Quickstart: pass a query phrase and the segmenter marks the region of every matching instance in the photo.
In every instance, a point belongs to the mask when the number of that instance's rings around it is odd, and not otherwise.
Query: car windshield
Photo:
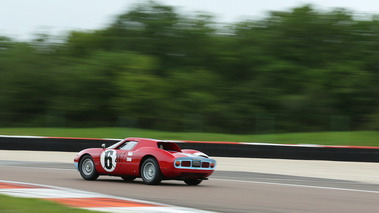
[[[107,148],[109,149],[113,149],[122,143],[124,140],[122,140],[114,144]]]
[[[132,150],[134,147],[138,142],[136,141],[128,141],[126,142],[119,147],[118,148],[118,149],[123,150]]]

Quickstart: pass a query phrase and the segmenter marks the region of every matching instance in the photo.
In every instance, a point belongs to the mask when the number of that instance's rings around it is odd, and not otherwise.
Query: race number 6
[[[112,150],[105,150],[101,155],[100,159],[102,167],[108,172],[111,172],[115,170],[117,163],[117,156],[116,151]]]

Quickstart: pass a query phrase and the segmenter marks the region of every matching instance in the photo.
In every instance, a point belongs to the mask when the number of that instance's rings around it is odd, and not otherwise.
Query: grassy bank
[[[64,213],[68,212],[73,213],[93,213],[96,211],[91,211],[82,209],[70,208],[60,204],[41,199],[27,198],[20,198],[12,197],[0,194],[0,212],[4,212],[25,213],[39,213],[43,212]]]
[[[20,135],[43,136],[72,137],[99,138],[113,138],[140,137],[173,140],[186,140],[209,141],[222,141],[245,142],[273,143],[294,144],[309,144],[332,145],[344,145],[367,146],[379,146],[379,131],[366,131],[344,132],[331,132],[309,133],[292,133],[280,134],[258,135],[238,135],[226,134],[204,133],[189,133],[169,132],[127,128],[0,128],[0,135]]]

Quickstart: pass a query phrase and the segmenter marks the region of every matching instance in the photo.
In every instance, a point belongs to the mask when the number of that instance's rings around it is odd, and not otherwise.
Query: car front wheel
[[[140,173],[144,183],[150,185],[155,185],[160,183],[163,177],[160,170],[159,165],[156,159],[151,157],[149,158],[148,158],[143,162]]]
[[[99,175],[95,167],[94,162],[91,156],[87,155],[80,160],[79,170],[82,177],[86,180],[95,180],[97,179]]]

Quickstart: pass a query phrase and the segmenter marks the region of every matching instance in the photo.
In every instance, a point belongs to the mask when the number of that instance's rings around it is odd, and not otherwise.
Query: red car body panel
[[[216,161],[200,151],[187,149],[181,150],[177,144],[171,141],[166,141],[153,139],[137,138],[127,138],[107,148],[91,148],[80,151],[76,156],[74,160],[75,165],[78,170],[81,158],[86,155],[90,155],[94,162],[97,172],[101,175],[124,176],[128,176],[141,177],[140,170],[142,164],[145,159],[149,157],[154,157],[159,164],[159,168],[165,179],[174,179],[197,178],[205,179],[212,174],[216,166]],[[175,165],[176,161],[180,161],[181,165]],[[125,147],[130,145],[130,147]]]

